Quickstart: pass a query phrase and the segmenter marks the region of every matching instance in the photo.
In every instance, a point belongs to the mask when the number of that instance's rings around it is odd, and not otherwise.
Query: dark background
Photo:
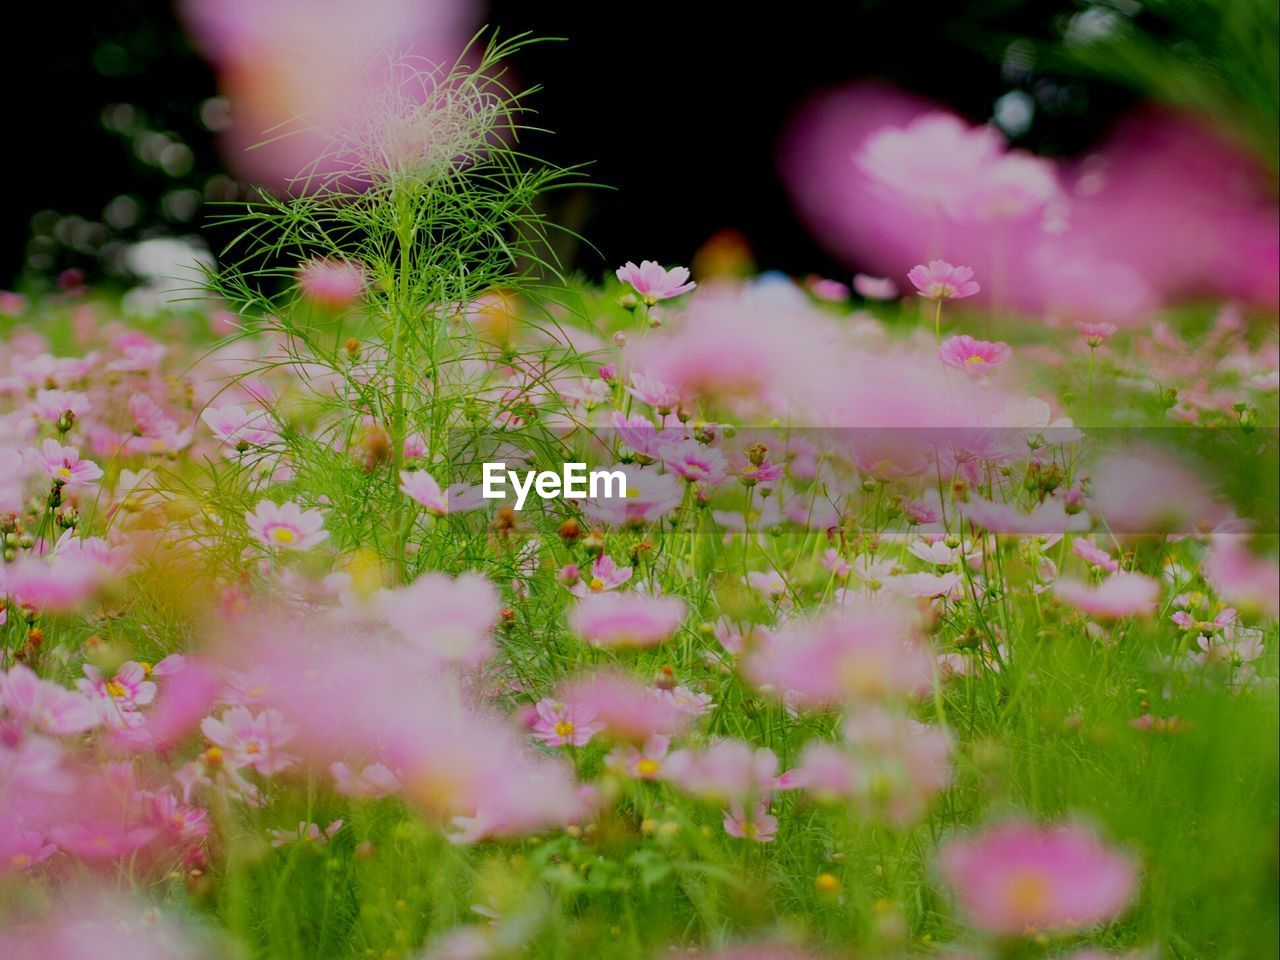
[[[754,13],[748,4],[655,0],[636,5],[521,0],[492,0],[488,20],[508,34],[525,30],[567,40],[528,48],[514,65],[521,80],[545,87],[536,100],[540,124],[557,132],[535,146],[557,163],[592,162],[591,178],[612,189],[591,191],[561,212],[599,248],[605,258],[580,250],[575,264],[594,276],[623,259],[653,258],[685,264],[712,233],[732,227],[746,236],[761,266],[799,273],[845,274],[816,247],[790,211],[773,166],[776,138],[794,107],[810,92],[856,78],[878,77],[942,101],[979,123],[990,118],[995,100],[1015,87],[1036,100],[1035,122],[1017,142],[1047,153],[1073,153],[1093,141],[1131,97],[1115,87],[1038,72],[1015,76],[1001,66],[1010,42],[1020,37],[1051,43],[1080,5],[1074,2],[995,0],[907,7],[898,0],[852,0],[843,4],[793,1]],[[205,201],[237,195],[222,171],[208,122],[216,120],[216,81],[164,0],[118,0],[90,3],[25,6],[22,33],[14,32],[0,67],[10,109],[8,216],[0,238],[0,286],[40,286],[71,266],[95,280],[111,279],[122,242],[155,234],[201,235],[215,251],[227,240],[204,223]]]

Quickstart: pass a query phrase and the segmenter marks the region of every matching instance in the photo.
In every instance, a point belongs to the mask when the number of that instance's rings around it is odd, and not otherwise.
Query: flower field
[[[84,285],[0,300],[0,956],[60,958],[664,958],[1256,958],[1275,955],[1278,920],[1277,485],[1280,347],[1274,310],[1222,297],[1109,313],[1056,293],[1036,312],[981,269],[991,250],[919,238],[915,268],[892,275],[802,279],[635,260],[592,274],[560,270],[540,199],[580,178],[523,151],[523,100],[492,77],[519,41],[430,79],[427,97],[392,98],[306,193],[262,196],[226,213],[238,236],[192,296],[149,309]],[[946,188],[954,201],[1028,203],[1044,174],[948,128],[973,154]],[[519,475],[580,463],[624,477],[626,494],[485,496],[483,465],[498,462]],[[906,126],[885,147],[927,153],[938,131]]]

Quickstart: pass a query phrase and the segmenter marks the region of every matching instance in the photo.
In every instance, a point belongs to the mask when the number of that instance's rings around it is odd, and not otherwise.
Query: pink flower
[[[588,576],[577,581],[571,589],[575,596],[585,596],[589,593],[597,593],[611,591],[630,581],[634,570],[630,567],[620,567],[606,554],[601,553],[593,562]]]
[[[853,281],[854,290],[866,299],[873,300],[888,300],[895,299],[899,293],[897,285],[891,279],[872,276],[859,273],[854,276]]]
[[[693,439],[686,439],[677,442],[663,445],[661,449],[662,458],[667,468],[673,471],[688,482],[709,485],[717,484],[725,478],[728,472],[728,467],[725,457],[719,450]]]
[[[731,803],[723,822],[724,829],[731,836],[760,843],[770,843],[774,840],[777,828],[777,818],[769,814],[769,801],[767,797],[762,797],[752,805],[749,813],[744,811],[743,806],[736,802]]]
[[[150,704],[156,696],[156,684],[148,679],[146,670],[139,662],[127,661],[121,665],[110,678],[105,677],[97,667],[87,663],[83,665],[84,679],[77,680],[77,685],[83,694],[94,699],[104,722],[113,727],[125,727],[141,724],[144,718],[137,712],[140,707]]]
[[[1117,327],[1113,324],[1105,321],[1091,322],[1081,321],[1076,323],[1076,329],[1085,340],[1090,348],[1098,348],[1117,332]]]
[[[399,489],[413,500],[422,506],[429,513],[437,517],[445,516],[448,512],[448,502],[447,497],[433,477],[424,470],[400,472],[401,483]]]
[[[90,400],[87,394],[77,391],[69,391],[57,389],[42,389],[37,391],[36,396],[30,406],[31,412],[39,418],[60,425],[64,421],[68,426],[72,424],[90,409]]]
[[[875,602],[850,597],[845,600],[843,608],[812,621],[797,620],[774,634],[767,636],[747,658],[746,673],[755,684],[769,687],[776,697],[786,695],[806,705],[825,706],[850,701],[870,701],[918,695],[931,687],[934,660],[920,638],[915,612],[897,602]]]
[[[634,263],[629,261],[615,272],[619,281],[631,285],[644,302],[651,306],[659,301],[679,296],[695,288],[697,284],[689,280],[689,270],[684,267],[675,267],[668,270],[656,262],[645,260],[637,267]]]
[[[664,764],[663,778],[698,798],[715,800],[749,801],[765,797],[777,788],[777,756],[767,748],[754,748],[745,742],[725,739],[716,741],[706,749],[699,751],[684,749],[672,753]]]
[[[1096,546],[1087,539],[1078,537],[1072,540],[1072,552],[1092,565],[1113,574],[1118,572],[1119,564],[1110,554]]]
[[[100,479],[103,475],[103,470],[91,461],[81,460],[77,448],[61,446],[55,439],[49,438],[44,440],[39,451],[33,451],[34,461],[59,485],[69,488],[85,485]]]
[[[937,300],[961,299],[977,294],[980,290],[979,284],[972,280],[973,272],[969,267],[955,266],[945,261],[933,260],[927,266],[917,265],[908,272],[908,278],[916,288],[920,295],[928,299]]]
[[[1014,937],[1034,932],[1052,934],[1081,930],[1111,920],[1125,909],[1134,895],[1138,876],[1131,857],[1102,843],[1092,829],[1081,825],[1040,826],[1019,819],[989,827],[976,835],[948,842],[939,852],[939,867],[970,923],[989,934]]]
[[[1133,616],[1149,616],[1155,612],[1160,593],[1159,582],[1143,574],[1128,572],[1115,573],[1094,587],[1079,581],[1059,580],[1052,588],[1060,598],[1087,614],[1102,620],[1115,620]]]
[[[97,705],[83,694],[70,690],[40,678],[29,668],[17,663],[5,674],[0,672],[0,703],[8,715],[41,732],[55,736],[67,736],[83,732],[100,725],[103,719]]]
[[[360,265],[347,261],[324,259],[313,259],[302,264],[298,270],[298,285],[303,295],[318,305],[330,309],[339,310],[350,306],[359,300],[365,283],[364,271]]]
[[[28,554],[0,568],[0,592],[38,610],[67,611],[75,609],[94,595],[109,577],[109,570],[89,558],[70,554],[59,557],[56,552],[50,561]]]
[[[664,416],[679,407],[681,399],[679,390],[657,379],[638,372],[633,372],[631,376],[631,386],[627,387],[627,392],[642,402],[652,407]]]
[[[532,729],[532,735],[551,746],[571,745],[575,747],[582,747],[589,743],[595,734],[603,730],[603,724],[595,722],[594,713],[589,706],[574,706],[549,698],[544,698],[535,705],[537,719]]]
[[[628,592],[594,593],[578,601],[569,615],[569,624],[572,631],[592,645],[603,647],[649,647],[657,645],[673,635],[688,613],[683,601],[673,597],[657,597]]]
[[[201,413],[201,418],[209,427],[217,439],[231,447],[242,451],[249,448],[268,446],[281,441],[279,430],[266,410],[251,410],[241,406],[228,405],[219,407],[206,407]]]
[[[645,780],[657,779],[662,771],[662,765],[669,751],[669,737],[661,734],[654,734],[645,740],[642,748],[638,749],[633,745],[623,745],[617,748],[606,757],[605,762],[608,768],[623,776]]]
[[[608,466],[609,471],[621,470],[626,478],[627,497],[600,497],[583,501],[583,511],[589,520],[615,527],[644,527],[679,509],[683,499],[686,487],[678,478],[671,474],[658,473],[655,469],[642,469],[632,464]]]
[[[1272,558],[1252,554],[1244,537],[1237,535],[1218,535],[1213,537],[1204,559],[1204,575],[1220,595],[1243,609],[1254,611],[1273,617],[1280,613],[1280,568]]]
[[[246,513],[246,518],[250,531],[257,540],[269,547],[291,551],[304,551],[310,549],[328,538],[328,532],[323,528],[324,518],[322,512],[315,510],[304,510],[297,504],[291,501],[280,505],[268,500],[259,501],[253,513]]]
[[[206,738],[223,751],[224,762],[234,769],[250,766],[259,773],[265,776],[284,770],[296,762],[298,758],[281,750],[296,734],[297,726],[286,722],[279,710],[269,708],[254,716],[247,707],[237,706],[226,710],[221,718],[207,717],[200,726]]]
[[[304,845],[323,846],[340,830],[344,823],[343,819],[336,819],[323,829],[317,823],[302,821],[298,823],[296,830],[274,828],[267,830],[273,848],[279,848],[294,843],[300,843]]]
[[[599,672],[576,678],[562,685],[557,692],[557,699],[590,714],[606,735],[637,744],[644,743],[652,737],[676,735],[688,727],[692,715],[672,699],[666,698],[658,688],[644,684],[629,675],[615,672]]]
[[[966,335],[949,337],[940,346],[938,352],[939,359],[947,366],[963,371],[967,375],[975,379],[980,379],[990,375],[998,367],[1004,364],[1012,355],[1012,350],[1007,343],[978,340]]]
[[[495,649],[491,635],[500,613],[499,598],[493,584],[481,574],[470,573],[454,578],[442,573],[426,573],[406,587],[380,591],[375,598],[375,606],[383,617],[419,655],[425,655],[433,664],[449,664],[468,668],[480,666],[491,657]]]
[[[348,796],[373,799],[396,793],[401,790],[401,783],[396,774],[382,763],[373,763],[366,766],[358,772],[353,771],[345,762],[335,761],[329,768],[338,792]]]

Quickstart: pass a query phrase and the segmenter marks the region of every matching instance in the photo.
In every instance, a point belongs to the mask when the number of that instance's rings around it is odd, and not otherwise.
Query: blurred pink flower
[[[470,573],[454,578],[442,573],[426,573],[406,587],[380,591],[375,597],[375,607],[417,654],[434,664],[449,664],[470,668],[480,666],[491,657],[495,649],[491,634],[499,618],[500,606],[497,592],[491,581],[479,574]]]
[[[773,751],[736,740],[721,739],[702,750],[682,749],[668,755],[662,771],[663,778],[700,799],[719,801],[749,802],[766,797],[777,788],[777,758]]]
[[[605,735],[636,744],[646,743],[651,737],[677,735],[689,726],[691,715],[672,699],[664,698],[658,688],[643,683],[631,676],[614,671],[603,671],[572,678],[558,688],[557,699],[590,713]]]
[[[595,735],[605,727],[602,723],[596,722],[593,711],[589,705],[574,706],[549,698],[544,698],[535,705],[537,719],[532,728],[532,735],[550,746],[570,745],[580,747],[587,745]]]
[[[55,736],[66,736],[84,732],[100,725],[104,720],[96,703],[83,694],[39,678],[28,666],[16,664],[6,673],[0,673],[0,702],[7,715],[41,732]]]
[[[1244,609],[1259,612],[1272,618],[1280,614],[1280,567],[1273,558],[1253,554],[1245,537],[1239,535],[1221,534],[1212,537],[1203,562],[1205,576],[1216,591],[1230,602]]]
[[[726,832],[731,836],[760,843],[770,843],[774,841],[778,823],[777,818],[769,814],[769,801],[767,797],[761,797],[751,807],[748,813],[739,802],[732,802],[724,818],[723,825]]]
[[[871,276],[866,274],[858,273],[853,277],[853,287],[855,291],[866,299],[875,300],[889,300],[894,299],[900,294],[897,286],[891,279]]]
[[[1053,588],[1058,597],[1087,614],[1102,620],[1114,620],[1134,616],[1149,616],[1155,613],[1160,593],[1159,582],[1141,573],[1121,572],[1112,575],[1094,587],[1078,581],[1058,580]]]
[[[220,718],[207,717],[201,725],[201,730],[211,743],[222,749],[225,762],[233,768],[251,766],[260,774],[268,776],[292,766],[298,758],[282,749],[297,733],[297,725],[286,722],[279,710],[268,708],[255,715],[247,707],[235,706],[225,711]]]
[[[1115,324],[1103,321],[1081,321],[1076,323],[1076,329],[1090,347],[1094,349],[1109,340],[1117,331]]]
[[[292,551],[306,551],[328,538],[328,532],[323,528],[324,520],[323,514],[317,510],[304,510],[296,503],[291,501],[280,505],[268,500],[259,501],[253,513],[246,513],[246,518],[250,531],[258,541],[269,547]]]
[[[1077,537],[1072,540],[1071,548],[1073,553],[1090,564],[1113,574],[1118,572],[1119,564],[1110,554],[1094,545],[1091,541],[1082,537]]]
[[[934,300],[945,300],[966,298],[977,294],[980,289],[979,284],[972,280],[973,272],[971,268],[963,266],[955,266],[943,260],[932,260],[926,265],[917,265],[908,272],[907,276],[922,297]]]
[[[76,448],[63,446],[53,439],[44,439],[40,449],[31,451],[33,461],[59,485],[70,488],[86,485],[98,480],[103,476],[103,470],[93,462],[81,459]]]
[[[639,266],[629,261],[622,267],[617,269],[616,274],[619,281],[630,285],[646,304],[652,305],[662,300],[669,299],[687,293],[696,287],[696,283],[689,280],[690,272],[685,266],[665,269],[657,262],[645,260]]]
[[[335,761],[329,768],[334,780],[337,791],[347,796],[372,799],[397,793],[401,790],[401,783],[396,774],[382,763],[372,763],[355,772],[345,762]]]
[[[958,335],[944,340],[938,351],[939,359],[947,366],[961,371],[972,378],[979,379],[989,376],[997,368],[1009,360],[1012,355],[1012,349],[1007,343],[978,340],[966,335]]]
[[[334,310],[345,309],[359,301],[365,284],[365,275],[361,265],[352,262],[327,259],[312,259],[301,264],[298,269],[298,287],[306,298],[319,306]]]
[[[675,597],[646,595],[630,592],[592,593],[579,600],[569,614],[569,626],[574,633],[594,646],[611,648],[656,646],[670,637],[679,628],[688,612],[683,601]]]
[[[425,508],[428,513],[438,517],[446,515],[448,511],[448,502],[447,497],[433,477],[424,470],[400,471],[400,491]]]
[[[1082,825],[1039,826],[1019,819],[992,826],[970,837],[951,840],[939,851],[939,867],[968,921],[983,932],[1008,937],[1078,931],[1112,920],[1128,906],[1137,888],[1137,870],[1129,855],[1103,844],[1092,830]]]

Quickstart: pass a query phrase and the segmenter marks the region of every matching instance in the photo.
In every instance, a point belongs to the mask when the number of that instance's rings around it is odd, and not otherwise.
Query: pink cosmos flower
[[[688,612],[683,601],[674,597],[646,595],[628,592],[593,593],[578,601],[569,615],[569,626],[574,633],[594,646],[614,648],[621,647],[647,647],[656,646],[671,636],[679,628]]]
[[[899,293],[898,287],[891,279],[872,276],[859,273],[853,277],[853,287],[855,291],[865,298],[871,300],[891,300],[896,298]]]
[[[770,843],[774,840],[778,823],[777,818],[769,814],[769,801],[767,797],[762,797],[753,804],[748,813],[739,802],[732,802],[724,818],[723,825],[726,832],[731,836],[760,843]]]
[[[19,871],[28,869],[45,861],[57,851],[57,845],[46,842],[44,835],[38,831],[29,829],[22,824],[20,817],[8,815],[0,815],[0,874],[10,871]]]
[[[1073,553],[1087,562],[1112,574],[1117,573],[1119,569],[1118,561],[1105,551],[1097,547],[1089,539],[1078,537],[1072,540],[1071,548]]]
[[[52,438],[47,438],[43,442],[39,450],[32,453],[33,458],[39,467],[51,477],[56,484],[69,488],[90,484],[103,476],[103,470],[91,461],[81,460],[77,448],[65,447]]]
[[[1012,355],[1012,349],[1007,343],[978,340],[966,335],[949,337],[940,346],[938,352],[939,359],[947,366],[961,371],[971,378],[981,379],[991,375],[997,368],[1007,362]]]
[[[535,706],[537,719],[532,729],[532,735],[551,746],[571,745],[575,747],[582,747],[589,743],[594,736],[604,728],[603,724],[595,721],[594,713],[589,706],[574,706],[549,698],[543,698]]]
[[[31,413],[43,420],[57,424],[65,423],[72,424],[91,408],[91,402],[87,394],[82,392],[56,389],[40,389],[29,407]]]
[[[917,265],[908,272],[908,278],[916,288],[920,295],[928,299],[937,300],[961,299],[977,294],[980,290],[979,284],[972,280],[973,272],[969,267],[953,265],[943,260],[933,260],[927,265]]]
[[[448,512],[448,498],[433,477],[424,470],[416,471],[401,471],[400,475],[401,483],[399,489],[413,500],[422,506],[429,513],[437,517],[445,516]]]
[[[208,740],[223,751],[224,762],[234,769],[249,766],[266,777],[285,769],[297,762],[297,757],[282,750],[294,737],[297,731],[296,725],[286,722],[279,710],[268,708],[255,715],[247,707],[237,706],[226,710],[221,718],[207,717],[200,728]]]
[[[359,300],[365,284],[365,274],[361,266],[353,262],[328,259],[315,259],[304,262],[298,269],[298,285],[303,295],[316,304],[329,309],[338,310],[351,306]]]
[[[87,663],[83,665],[84,678],[77,680],[77,685],[83,694],[93,699],[104,722],[112,727],[126,727],[142,723],[144,718],[137,712],[139,708],[150,704],[156,696],[156,684],[147,678],[147,670],[137,661],[128,661],[120,665],[109,679],[96,666]]]
[[[589,575],[580,579],[571,587],[571,591],[575,596],[582,597],[590,593],[598,593],[614,590],[630,581],[633,573],[633,567],[620,567],[606,554],[601,553],[593,562],[589,571]]]
[[[278,505],[268,499],[258,502],[254,512],[245,514],[250,531],[257,540],[268,547],[290,551],[306,551],[328,538],[328,532],[323,528],[324,520],[323,514],[317,510],[304,510],[296,503],[291,501]]]
[[[1105,321],[1091,322],[1081,321],[1076,323],[1076,329],[1085,340],[1090,348],[1097,348],[1111,338],[1117,331],[1116,325]]]
[[[691,715],[672,699],[661,696],[663,691],[620,672],[604,671],[577,677],[562,685],[557,692],[557,699],[591,714],[594,722],[600,724],[605,735],[636,744],[644,743],[654,736],[674,736],[689,727]]]
[[[768,748],[754,748],[743,741],[722,739],[701,750],[682,749],[670,754],[663,768],[663,778],[689,793],[702,799],[748,801],[767,795],[778,788],[777,771],[778,763],[776,755]]]
[[[1259,612],[1266,616],[1275,617],[1280,611],[1280,566],[1271,558],[1252,554],[1243,536],[1226,534],[1213,536],[1204,560],[1204,572],[1206,577],[1220,595],[1243,609]]]
[[[0,673],[0,703],[8,715],[41,732],[55,736],[68,736],[87,731],[101,724],[103,717],[96,703],[84,695],[40,678],[28,666],[16,664],[6,673]]]
[[[1130,856],[1104,844],[1090,828],[1073,824],[1044,827],[1020,819],[993,825],[975,835],[950,841],[939,852],[939,868],[970,923],[987,933],[1011,937],[1037,933],[1054,934],[1081,930],[1112,919],[1124,911],[1134,895],[1138,874]]]
[[[278,427],[272,420],[268,411],[261,409],[253,410],[236,404],[217,407],[206,407],[201,413],[201,420],[208,425],[215,437],[228,446],[238,450],[266,447],[279,442],[281,438]]]
[[[340,818],[330,822],[323,830],[317,823],[300,821],[295,830],[272,828],[267,831],[273,848],[279,848],[295,843],[316,846],[324,846],[343,826],[344,821]]]
[[[661,455],[666,467],[690,483],[714,485],[723,480],[728,474],[728,466],[725,456],[717,449],[693,439],[686,439],[677,442],[663,445],[661,449]]]
[[[870,701],[918,695],[930,687],[933,675],[933,658],[921,640],[915,611],[898,601],[884,602],[848,597],[842,608],[813,621],[797,620],[762,641],[747,657],[746,673],[755,684],[769,688],[775,696],[789,695],[805,705],[824,706],[850,701]]]
[[[678,390],[661,381],[638,372],[633,372],[631,376],[631,385],[626,388],[627,392],[642,402],[652,407],[660,414],[664,416],[680,407],[681,397]]]
[[[339,793],[353,797],[373,799],[397,793],[401,790],[401,784],[398,776],[389,768],[381,763],[372,763],[357,772],[341,761],[336,761],[328,768],[335,782],[335,787]]]
[[[46,737],[27,731],[17,724],[2,724],[0,728],[0,794],[5,797],[6,805],[14,804],[16,798],[28,792],[36,794],[66,794],[75,788],[75,779],[63,765],[65,751],[59,743]]]
[[[146,664],[141,665],[149,676],[162,678],[154,705],[143,714],[137,713],[131,716],[142,718],[142,722],[114,727],[108,740],[113,748],[130,753],[151,753],[169,749],[194,730],[213,704],[217,695],[218,677],[209,666],[195,658],[174,655],[163,660],[148,672]]]
[[[615,527],[642,528],[679,509],[684,497],[686,487],[675,475],[658,472],[654,468],[643,469],[632,464],[607,466],[608,471],[620,470],[626,477],[627,497],[600,497],[583,501],[583,511],[588,520]]]
[[[615,272],[619,282],[630,284],[644,302],[651,306],[662,300],[674,298],[692,290],[696,287],[696,283],[689,280],[689,270],[684,267],[674,267],[669,270],[665,269],[657,262],[645,260],[638,266],[629,261]]]
[[[629,744],[620,745],[605,758],[605,765],[617,774],[636,779],[648,780],[657,779],[662,771],[662,765],[669,751],[670,738],[661,734],[655,734],[646,739],[641,749]]]
[[[26,555],[0,568],[0,593],[38,610],[59,611],[71,611],[93,597],[109,577],[110,571],[102,565],[88,558],[72,555],[57,556],[48,559]]]
[[[491,657],[495,649],[491,634],[500,614],[500,601],[492,582],[480,574],[470,573],[454,578],[442,573],[426,573],[406,587],[380,591],[374,598],[375,607],[383,617],[419,655],[425,655],[430,662],[471,668],[481,665]]]
[[[1129,572],[1121,572],[1112,575],[1095,587],[1078,581],[1060,580],[1053,587],[1058,597],[1085,613],[1101,620],[1116,620],[1134,616],[1149,616],[1155,613],[1160,594],[1160,583],[1144,574]]]

